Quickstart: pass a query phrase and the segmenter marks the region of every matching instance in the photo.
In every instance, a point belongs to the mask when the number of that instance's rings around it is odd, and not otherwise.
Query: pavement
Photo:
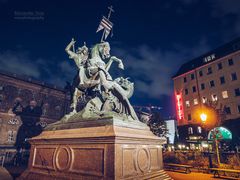
[[[180,172],[166,171],[169,176],[174,180],[218,180],[222,179],[227,180],[240,180],[240,178],[228,178],[224,177],[220,178],[215,178],[214,179],[213,174],[209,174],[192,172],[188,174],[187,174]],[[13,180],[21,174],[26,168],[27,167],[7,167],[7,169],[4,167],[0,167],[0,180]]]
[[[12,180],[13,179],[9,172],[3,167],[0,166],[0,179],[3,180]]]
[[[192,172],[188,174],[183,173],[179,172],[166,171],[169,176],[175,180],[221,180],[219,179],[224,180],[239,180],[239,178],[228,178],[224,177],[216,178],[213,177],[213,174],[198,173]]]

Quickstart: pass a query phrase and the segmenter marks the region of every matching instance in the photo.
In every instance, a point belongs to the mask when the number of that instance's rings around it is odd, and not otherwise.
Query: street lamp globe
[[[207,115],[205,113],[201,113],[200,116],[201,119],[203,123],[205,123],[207,119]]]

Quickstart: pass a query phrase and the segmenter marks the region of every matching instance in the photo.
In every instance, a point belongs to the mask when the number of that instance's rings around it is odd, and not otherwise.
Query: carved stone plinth
[[[123,122],[112,118],[102,119],[96,121],[92,120],[91,126],[83,126],[86,122],[80,125],[76,121],[76,124],[72,123],[71,127],[75,126],[75,129],[61,129],[61,124],[55,126],[57,130],[47,130],[37,137],[31,139],[31,152],[28,169],[23,173],[19,179],[31,179],[38,180],[53,179],[100,180],[145,179],[170,179],[168,175],[163,171],[162,152],[162,145],[165,140],[152,134],[148,127],[140,123],[133,125],[127,122]]]

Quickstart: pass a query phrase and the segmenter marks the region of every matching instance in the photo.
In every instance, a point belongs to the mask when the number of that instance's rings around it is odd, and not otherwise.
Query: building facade
[[[223,107],[225,114],[224,120],[228,120],[240,118],[240,37],[214,50],[207,53],[184,64],[180,68],[176,74],[173,78],[174,84],[174,90],[176,102],[177,117],[179,126],[193,124],[197,124],[201,123],[198,111],[203,105],[209,101],[213,102],[217,101],[219,106]]]
[[[69,110],[70,96],[62,89],[32,79],[28,77],[21,76],[4,72],[0,72],[0,137],[0,148],[5,149],[14,148],[15,143],[18,130],[22,123],[21,116],[20,116],[13,112],[13,108],[17,103],[21,103],[22,107],[27,107],[30,102],[36,103],[37,106],[41,107],[41,116],[39,117],[40,121],[39,124],[43,127],[50,123],[56,122],[58,120]]]

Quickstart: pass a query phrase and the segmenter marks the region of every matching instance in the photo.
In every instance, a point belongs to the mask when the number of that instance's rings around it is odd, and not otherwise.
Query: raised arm
[[[69,58],[72,59],[77,58],[77,54],[71,50],[71,49],[74,45],[76,41],[73,39],[72,39],[70,43],[69,43],[65,49],[65,50],[67,53],[68,55],[69,53]]]

